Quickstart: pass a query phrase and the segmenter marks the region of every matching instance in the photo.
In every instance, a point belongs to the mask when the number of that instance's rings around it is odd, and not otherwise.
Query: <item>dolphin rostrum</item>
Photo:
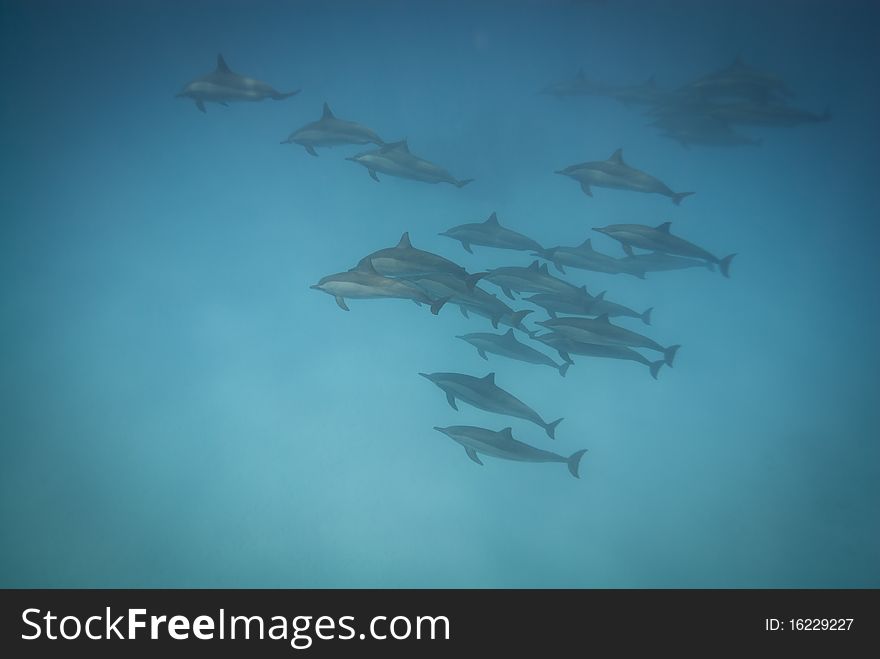
[[[501,226],[494,211],[485,222],[459,225],[439,234],[460,241],[465,250],[472,254],[471,244],[497,248],[525,251],[530,250],[543,251],[542,247],[535,241],[524,235]]]
[[[490,373],[482,378],[456,373],[439,372],[431,374],[418,373],[432,382],[445,392],[449,405],[457,410],[456,400],[460,400],[480,409],[527,420],[542,427],[551,439],[555,438],[555,428],[563,419],[558,419],[550,423],[545,422],[537,413],[521,401],[495,384],[495,373]]]
[[[332,112],[326,101],[323,106],[322,117],[317,121],[312,122],[293,132],[282,144],[294,143],[303,146],[310,155],[317,156],[316,147],[329,147],[338,145],[353,144],[361,145],[371,143],[383,146],[384,142],[373,130],[354,122],[338,119]]]
[[[596,318],[570,317],[551,319],[537,323],[574,341],[606,345],[647,348],[663,353],[665,361],[671,368],[679,345],[670,346],[665,348],[653,340],[630,330],[610,323],[607,315],[603,315]]]
[[[551,332],[543,334],[536,334],[533,338],[544,343],[557,351],[563,360],[572,363],[571,354],[603,358],[610,358],[633,361],[647,366],[653,378],[657,379],[660,368],[665,364],[665,359],[652,362],[634,349],[624,346],[600,345],[572,340],[556,332]]]
[[[379,250],[370,254],[362,259],[359,265],[368,262],[380,274],[390,277],[412,278],[418,276],[446,273],[460,278],[465,284],[469,290],[473,290],[476,284],[486,273],[468,274],[464,268],[441,256],[422,250],[413,247],[409,237],[409,232],[404,232],[396,246]]]
[[[624,250],[629,256],[633,256],[633,247],[672,255],[699,259],[719,266],[721,272],[725,277],[729,277],[729,268],[732,260],[736,254],[732,254],[720,259],[702,248],[679,237],[672,235],[670,231],[671,222],[667,221],[655,227],[635,224],[619,224],[593,229],[620,242]]]
[[[349,311],[345,298],[360,299],[374,299],[387,298],[408,299],[429,305],[432,313],[436,316],[448,298],[432,299],[421,289],[408,281],[390,278],[380,275],[367,263],[357,269],[326,276],[310,288],[322,291],[334,297],[338,306],[344,310]]]
[[[217,66],[213,72],[189,82],[177,96],[190,98],[194,100],[197,107],[201,112],[206,112],[205,103],[212,102],[224,105],[228,102],[239,101],[259,101],[269,98],[276,100],[282,100],[297,94],[299,90],[287,93],[279,92],[264,82],[235,73],[229,68],[221,53],[217,57]]]
[[[434,429],[446,435],[463,446],[468,457],[479,465],[483,465],[477,453],[510,460],[526,462],[559,462],[567,464],[569,471],[575,478],[579,478],[579,464],[587,449],[577,451],[567,458],[552,452],[540,449],[514,439],[512,435],[512,430],[509,426],[498,432],[474,426],[451,426],[446,428],[434,427]]]
[[[412,154],[409,149],[407,139],[393,143],[387,143],[377,149],[361,153],[346,159],[360,164],[366,168],[373,179],[379,181],[377,174],[379,172],[393,176],[430,183],[449,183],[461,188],[474,180],[468,179],[459,180],[452,176],[448,171],[437,165]]]
[[[695,193],[691,192],[676,193],[658,179],[646,173],[627,165],[622,158],[622,149],[617,149],[608,160],[600,161],[586,162],[570,166],[555,173],[568,176],[579,182],[584,193],[588,196],[592,196],[591,186],[625,190],[647,193],[657,193],[671,198],[674,204],[678,205],[682,199]]]
[[[549,366],[559,371],[560,375],[564,377],[570,365],[568,362],[557,364],[545,354],[518,341],[514,335],[512,328],[504,334],[484,333],[472,333],[455,337],[465,341],[475,347],[482,358],[488,360],[487,353],[497,354],[512,359],[529,363]]]

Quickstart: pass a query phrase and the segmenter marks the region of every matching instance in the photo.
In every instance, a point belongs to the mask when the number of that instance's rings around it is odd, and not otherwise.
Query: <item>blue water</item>
[[[871,2],[561,2],[376,2],[364,3],[3,2],[0,17],[0,141],[0,406],[0,586],[524,587],[880,587],[877,301],[878,14]],[[653,325],[619,321],[666,344],[682,344],[675,365],[654,381],[639,364],[578,357],[567,375],[494,356],[486,363],[455,334],[492,330],[487,320],[463,318],[451,304],[436,317],[404,300],[351,300],[348,314],[310,285],[410,233],[414,245],[452,258],[470,271],[531,262],[529,254],[477,248],[472,256],[438,232],[492,213],[545,245],[578,244],[592,233],[596,249],[622,256],[619,245],[589,230],[615,222],[672,223],[673,231],[720,255],[736,252],[729,280],[700,269],[654,274],[645,280],[570,270],[567,278],[637,309],[655,306]],[[577,71],[612,83],[637,83],[651,74],[669,89],[729,64],[736,56],[787,81],[798,107],[834,115],[826,124],[742,130],[764,140],[760,147],[684,149],[648,128],[646,117],[607,98],[554,99],[534,92]],[[348,157],[364,147],[321,149],[318,159],[280,140],[319,114],[326,99],[339,117],[363,123],[473,183],[462,189],[383,176],[379,185]],[[461,405],[457,413],[419,372],[488,373],[548,419],[563,417],[554,443],[537,426]],[[588,448],[577,481],[560,465],[485,460],[481,468],[433,425],[512,426],[517,439],[565,454]],[[693,195],[677,207],[664,197],[596,188],[592,200],[554,171],[579,161],[604,159],[620,146],[628,162]],[[206,115],[175,95],[187,81],[212,70],[218,51],[235,70],[301,94],[287,100],[209,106]]]

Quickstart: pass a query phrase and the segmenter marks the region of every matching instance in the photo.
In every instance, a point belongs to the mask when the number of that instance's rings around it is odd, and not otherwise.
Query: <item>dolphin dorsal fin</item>
[[[216,71],[223,73],[231,73],[231,70],[226,63],[224,59],[222,54],[217,54],[217,60]]]
[[[353,270],[358,271],[364,272],[369,274],[380,275],[375,269],[373,265],[370,257],[364,257],[357,265]]]
[[[404,139],[396,142],[391,143],[387,143],[380,148],[380,153],[386,153],[395,150],[399,150],[409,152],[407,140],[405,137]]]
[[[540,266],[539,271],[545,274],[549,274],[548,265],[545,263]]]
[[[622,148],[618,148],[609,158],[608,160],[617,164],[623,165],[625,164],[623,160],[622,153]]]
[[[411,249],[412,247],[409,236],[408,232],[404,232],[401,237],[396,247],[399,249]]]
[[[510,427],[506,427],[500,431],[500,434],[504,436],[507,439],[513,440],[512,432],[512,428]]]
[[[585,296],[589,296],[589,294],[586,285],[582,285],[581,288],[581,289],[585,295]]]
[[[601,315],[597,317],[597,321],[610,324],[610,320],[608,315],[607,313]]]
[[[580,246],[582,248],[587,248],[592,249],[591,238],[587,238]]]
[[[514,336],[514,332],[513,328],[510,328],[505,334],[504,336],[507,337],[511,337],[515,338]]]
[[[496,212],[492,212],[492,213],[489,217],[484,223],[485,224],[495,226],[499,226],[499,223]]]
[[[532,271],[539,271],[539,264],[538,260],[534,260],[530,265],[528,269]]]
[[[495,383],[495,372],[491,372],[485,376],[482,380],[490,384],[494,385]]]
[[[324,102],[323,106],[322,115],[322,119],[331,119],[335,117],[330,108],[327,102]]]
[[[671,221],[667,221],[655,227],[657,228],[655,229],[664,233],[669,234],[670,232]]]
[[[604,300],[605,295],[607,291],[601,291],[597,296],[596,294],[595,299],[600,300]]]

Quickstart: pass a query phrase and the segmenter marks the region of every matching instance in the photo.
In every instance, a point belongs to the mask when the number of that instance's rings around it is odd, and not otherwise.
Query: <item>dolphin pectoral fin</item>
[[[493,316],[490,320],[494,329],[498,329],[499,327],[500,316]]]
[[[433,301],[430,306],[431,313],[434,315],[438,315],[443,306],[451,299],[451,296],[447,296]]]
[[[455,181],[454,184],[457,188],[461,188],[465,186],[474,181],[474,179],[470,178],[472,179],[464,179],[459,181]]]
[[[466,454],[470,459],[479,465],[483,467],[483,464],[477,455],[475,450],[469,447],[465,447]]]
[[[479,354],[481,358],[488,361],[488,358],[485,352],[482,348],[478,348],[478,354]]]
[[[634,256],[634,254],[632,248],[629,244],[625,243],[621,243],[622,245],[623,251],[629,256]]]
[[[566,272],[563,267],[560,263],[554,262],[554,265],[557,270],[562,274],[566,274]]]
[[[229,105],[227,102],[223,101],[217,101],[217,103],[225,107],[229,107]]]
[[[341,296],[337,296],[336,295],[335,300],[338,306],[345,311],[350,311],[350,310],[345,301]]]
[[[468,312],[464,306],[459,306],[460,311],[462,315],[466,318],[469,318]]]
[[[511,299],[516,299],[509,288],[505,287],[502,287],[502,292],[503,290],[504,295]]]
[[[307,145],[304,147],[307,152],[308,153],[313,156],[318,157],[318,154],[312,145]]]
[[[584,193],[588,196],[592,197],[593,195],[589,184],[585,182],[581,182],[581,188]]]
[[[376,182],[380,182],[380,180],[375,170],[371,169],[370,168],[369,173],[370,177],[376,181]]]
[[[557,351],[561,358],[567,363],[572,364],[574,363],[568,352],[561,350]]]
[[[196,106],[202,113],[206,113],[206,108],[203,101],[199,99],[195,101]]]
[[[462,241],[462,245],[465,250],[469,253],[473,254],[473,252],[469,243],[464,241]]]
[[[447,397],[447,401],[452,408],[457,411],[459,411],[458,410],[454,396],[450,393],[447,392],[446,397]]]

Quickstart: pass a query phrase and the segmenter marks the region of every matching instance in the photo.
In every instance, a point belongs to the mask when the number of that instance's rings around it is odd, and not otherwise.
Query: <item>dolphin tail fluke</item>
[[[587,451],[587,449],[583,449],[575,452],[567,460],[567,465],[570,472],[575,478],[579,478],[579,470],[580,462],[583,456]]]
[[[649,308],[641,314],[641,319],[643,323],[647,325],[651,325],[651,315],[654,307]]]
[[[729,271],[730,265],[732,261],[736,254],[730,254],[722,259],[719,264],[720,269],[722,274],[725,278],[729,278]]]
[[[658,374],[662,366],[666,363],[665,360],[659,360],[649,364],[649,368],[651,375],[655,380],[658,379]]]
[[[679,205],[683,199],[696,193],[692,192],[684,192],[682,193],[673,193],[672,200],[675,205]]]
[[[565,361],[558,368],[559,372],[562,377],[565,377],[568,370],[571,365],[569,362]]]
[[[669,347],[664,350],[664,361],[670,368],[673,367],[673,362],[675,357],[678,350],[681,346],[679,345],[674,345]]]
[[[430,310],[433,315],[438,315],[443,306],[451,299],[451,296],[447,296],[436,300],[431,303]]]
[[[465,283],[469,291],[473,292],[478,281],[489,274],[488,272],[480,272],[478,273],[470,274],[465,277]]]
[[[278,91],[272,93],[271,98],[274,100],[283,100],[293,96],[299,93],[301,91],[298,89],[288,93],[276,92]]]
[[[459,188],[461,188],[467,185],[475,180],[476,179],[469,178],[471,179],[465,179],[457,181],[454,182],[454,185]]]
[[[556,420],[551,423],[546,425],[545,429],[548,435],[551,439],[555,439],[555,433],[557,425],[564,419],[562,418]]]

